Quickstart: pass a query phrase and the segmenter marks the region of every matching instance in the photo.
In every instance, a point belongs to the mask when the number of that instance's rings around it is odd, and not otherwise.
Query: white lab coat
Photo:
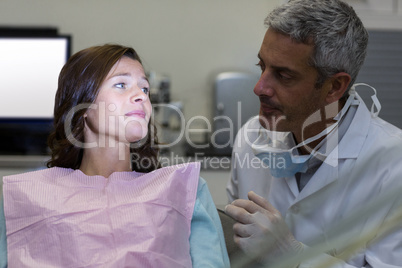
[[[303,262],[299,267],[317,267],[313,264],[320,260],[339,259],[339,254],[343,253],[348,242],[354,242],[356,238],[370,230],[374,230],[369,236],[369,243],[351,258],[337,263],[334,267],[374,267],[378,268],[395,267],[402,267],[402,220],[400,225],[387,236],[379,237],[384,227],[384,221],[393,216],[395,211],[401,211],[402,205],[402,194],[392,197],[380,208],[368,213],[361,213],[366,205],[385,196],[389,196],[388,191],[398,188],[402,190],[402,131],[394,126],[377,117],[373,118],[362,100],[358,97],[361,102],[358,106],[352,122],[350,126],[339,143],[339,147],[332,151],[300,193],[295,178],[273,178],[270,174],[268,168],[261,167],[261,162],[254,155],[250,145],[258,136],[257,131],[250,131],[260,128],[257,118],[252,119],[238,133],[233,150],[231,179],[228,183],[227,190],[230,202],[238,198],[247,199],[247,193],[252,190],[270,201],[272,205],[280,211],[296,239],[309,246],[314,246],[316,241],[325,243],[330,241],[330,232],[336,229],[338,224],[343,220],[357,215],[358,220],[351,226],[335,235],[339,238],[345,237],[345,243],[330,250],[328,254],[323,253],[320,257]]]

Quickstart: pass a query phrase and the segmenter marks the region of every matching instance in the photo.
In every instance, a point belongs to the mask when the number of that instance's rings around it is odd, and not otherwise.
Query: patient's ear
[[[334,75],[330,78],[329,79],[329,87],[326,99],[327,103],[332,103],[339,100],[344,94],[348,88],[349,85],[351,81],[351,79],[350,75],[344,72],[341,72]]]
[[[84,130],[87,128],[88,124],[87,119],[88,119],[87,115],[88,117],[87,113],[84,113],[83,117],[84,125]]]

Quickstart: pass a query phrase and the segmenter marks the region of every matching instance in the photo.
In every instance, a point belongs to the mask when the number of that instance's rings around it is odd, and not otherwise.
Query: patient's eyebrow
[[[125,72],[121,73],[117,73],[112,75],[107,79],[111,79],[112,78],[121,76],[126,77],[130,77],[132,76],[131,73]],[[145,81],[148,83],[149,83],[149,79],[145,76],[142,76],[140,79],[140,80]]]
[[[118,73],[112,74],[109,78],[109,79],[114,77],[123,76],[127,76],[131,77],[131,75],[132,74],[128,73],[124,72],[126,73]]]

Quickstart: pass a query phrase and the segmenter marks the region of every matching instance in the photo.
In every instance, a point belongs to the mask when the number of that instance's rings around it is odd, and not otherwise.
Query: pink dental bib
[[[55,168],[6,177],[3,181],[4,207],[6,222],[9,267],[168,267],[191,267],[189,239],[193,211],[196,197],[200,166],[195,163],[181,165],[163,168],[150,173],[123,172],[113,173],[108,179],[101,176],[87,176],[78,170]]]

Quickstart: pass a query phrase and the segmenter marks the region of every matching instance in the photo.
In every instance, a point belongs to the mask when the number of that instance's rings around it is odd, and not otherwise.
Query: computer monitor
[[[51,130],[55,95],[57,88],[58,75],[70,55],[71,36],[24,36],[2,36],[0,31],[0,126],[0,154],[46,154],[46,140]]]

